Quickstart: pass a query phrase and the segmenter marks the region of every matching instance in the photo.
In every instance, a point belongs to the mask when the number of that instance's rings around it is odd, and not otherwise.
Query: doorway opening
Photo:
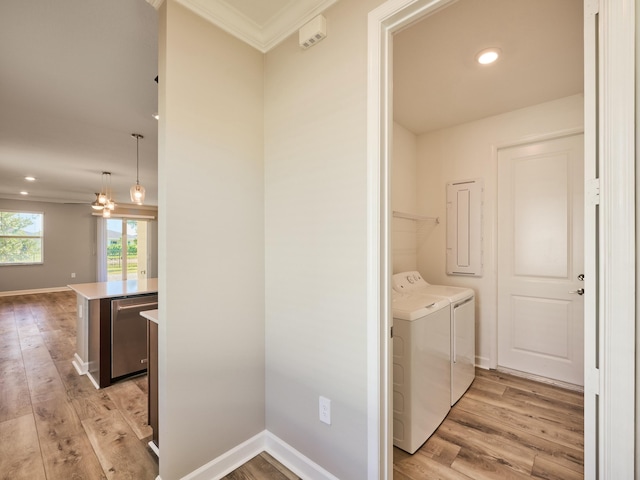
[[[375,61],[381,73],[380,78],[370,79],[370,86],[373,92],[379,92],[379,96],[375,99],[376,105],[370,103],[370,107],[378,114],[381,122],[370,122],[369,140],[370,158],[379,162],[379,172],[373,172],[380,176],[379,184],[382,188],[378,192],[382,198],[380,211],[370,213],[376,221],[382,220],[378,240],[380,249],[387,252],[376,259],[380,273],[379,284],[380,292],[379,305],[381,309],[376,330],[381,341],[378,353],[382,352],[381,361],[386,363],[380,375],[382,396],[380,396],[382,420],[378,426],[382,432],[387,431],[388,435],[382,437],[379,447],[382,454],[381,468],[386,469],[388,477],[392,477],[392,466],[389,461],[392,446],[390,440],[392,428],[392,407],[390,359],[391,355],[391,346],[386,337],[388,332],[387,328],[392,324],[389,293],[389,276],[394,273],[392,250],[392,223],[391,210],[396,209],[391,205],[394,191],[391,180],[390,172],[394,167],[391,161],[393,144],[392,137],[393,128],[392,119],[396,98],[391,95],[391,85],[397,88],[397,82],[392,81],[392,64],[395,64],[396,58],[391,61],[394,50],[395,34],[410,29],[416,21],[433,14],[439,13],[457,2],[439,1],[405,1],[400,0],[388,2],[370,14],[370,42],[376,42]],[[486,357],[479,359],[479,363],[486,367],[495,367],[497,363],[497,344],[494,338],[494,343],[484,350]],[[494,250],[494,257],[488,268],[495,270],[495,260],[496,236],[494,231],[485,232],[485,240],[487,247]],[[496,215],[495,192],[488,210],[494,223]],[[505,137],[493,144],[493,161],[496,162],[496,149],[505,143]],[[427,211],[418,211],[416,215],[439,216],[439,212]],[[494,167],[492,178],[488,179],[495,190],[497,178]],[[455,44],[458,40],[453,32],[449,32],[449,40]],[[515,136],[507,137],[507,140],[521,140],[525,133]],[[492,328],[479,333],[487,338]],[[495,275],[492,281],[495,295]],[[442,161],[454,162],[449,157]],[[446,179],[452,181],[459,179],[454,177]],[[493,333],[495,338],[495,323],[493,323]],[[469,178],[478,176],[468,173]],[[375,175],[371,183],[376,183]],[[453,169],[459,175],[461,171]],[[559,128],[550,129],[557,132]],[[582,15],[578,20],[582,23]],[[419,175],[416,181],[420,182]]]

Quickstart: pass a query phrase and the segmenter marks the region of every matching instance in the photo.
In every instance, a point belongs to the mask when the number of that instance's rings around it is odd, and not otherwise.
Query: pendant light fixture
[[[102,208],[106,205],[107,201],[106,187],[105,184],[105,172],[101,172],[101,182],[100,193],[98,194],[97,201],[101,207]]]
[[[105,205],[105,209],[107,209],[111,211],[115,210],[116,205],[112,198],[111,174],[110,172],[104,172],[107,177],[108,184],[107,191],[107,201]]]
[[[141,205],[143,204],[145,196],[145,188],[139,184],[139,140],[144,138],[142,134],[133,133],[130,135],[136,139],[136,184],[130,188],[130,193],[131,201],[136,204]]]
[[[96,200],[93,202],[91,204],[92,209],[97,210],[102,210],[104,207],[104,205],[100,203],[99,198],[100,200],[100,193],[95,193],[96,197]]]
[[[104,198],[105,198],[102,211],[102,218],[111,218],[111,213],[115,208],[115,204],[111,197],[111,172],[102,172],[102,175],[105,180],[104,183]]]
[[[90,204],[92,209],[103,212],[102,213],[103,218],[110,218],[112,212],[116,206],[112,198],[111,185],[111,172],[102,171],[101,176],[101,184],[100,193],[95,193],[96,197],[96,200]]]

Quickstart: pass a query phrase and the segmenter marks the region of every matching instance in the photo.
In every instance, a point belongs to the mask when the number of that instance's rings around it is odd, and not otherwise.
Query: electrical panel
[[[483,185],[480,179],[447,183],[447,218],[446,263],[446,273],[450,275],[482,276],[482,221]]]

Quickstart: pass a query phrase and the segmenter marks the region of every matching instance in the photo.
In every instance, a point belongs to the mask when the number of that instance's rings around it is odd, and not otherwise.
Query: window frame
[[[23,262],[9,263],[3,262],[0,258],[0,267],[20,266],[43,265],[45,256],[44,249],[45,212],[39,211],[14,210],[8,209],[0,209],[0,214],[7,213],[33,215],[39,215],[41,219],[41,231],[39,235],[5,235],[0,232],[0,241],[6,238],[10,239],[14,238],[19,239],[40,239],[40,260],[33,262]]]

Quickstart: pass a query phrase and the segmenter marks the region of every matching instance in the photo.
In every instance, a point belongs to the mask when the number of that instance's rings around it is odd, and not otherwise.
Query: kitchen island
[[[80,375],[87,374],[97,388],[106,387],[118,378],[129,374],[125,367],[119,363],[130,361],[125,354],[120,354],[113,348],[130,350],[131,339],[141,335],[139,326],[135,326],[136,331],[130,330],[135,322],[118,322],[125,328],[120,335],[114,331],[113,317],[117,312],[112,309],[112,305],[123,305],[117,309],[124,311],[137,307],[141,310],[149,310],[157,307],[157,278],[150,279],[102,282],[67,285],[77,293],[77,329],[76,352],[72,363]],[[146,325],[143,324],[144,338],[139,340],[144,342],[146,353]],[[139,366],[139,371],[146,371],[146,363]],[[114,345],[114,338],[122,338]],[[142,320],[136,312],[135,317]]]

